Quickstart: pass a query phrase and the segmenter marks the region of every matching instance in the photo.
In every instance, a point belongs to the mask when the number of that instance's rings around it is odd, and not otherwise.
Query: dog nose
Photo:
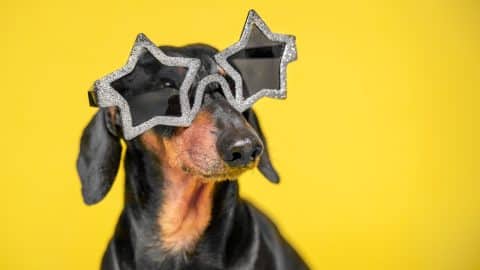
[[[219,142],[217,147],[222,158],[229,166],[234,167],[243,167],[249,164],[255,160],[260,156],[263,151],[263,146],[259,139],[255,136],[243,136],[240,134],[226,134]]]

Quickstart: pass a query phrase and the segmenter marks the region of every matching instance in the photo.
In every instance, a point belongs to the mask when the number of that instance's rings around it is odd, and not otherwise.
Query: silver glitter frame
[[[170,57],[163,52],[143,34],[138,35],[125,66],[103,77],[95,82],[93,91],[98,107],[104,107],[118,106],[120,112],[124,138],[128,140],[132,139],[156,125],[183,126],[189,126],[200,109],[205,89],[211,83],[216,82],[220,85],[227,100],[237,111],[242,112],[249,108],[258,100],[263,97],[286,98],[286,65],[297,58],[295,36],[272,33],[265,23],[254,10],[250,10],[239,41],[214,56],[219,66],[234,80],[235,88],[235,95],[234,97],[228,83],[224,77],[219,74],[212,74],[205,77],[198,83],[193,104],[189,103],[188,93],[194,81],[201,63],[199,59],[182,57]],[[186,67],[188,71],[180,87],[180,96],[181,116],[156,116],[136,126],[132,126],[132,119],[129,106],[125,98],[112,87],[111,83],[131,73],[141,55],[147,49],[162,65]],[[253,25],[256,25],[261,32],[272,41],[281,42],[286,44],[280,63],[280,89],[262,89],[250,97],[244,98],[241,74],[236,71],[234,67],[229,64],[226,59],[246,47]]]
[[[143,34],[139,34],[132,49],[126,65],[96,81],[94,85],[94,90],[99,107],[104,107],[117,106],[120,111],[124,139],[130,140],[156,125],[189,126],[195,115],[191,112],[188,96],[188,92],[195,78],[195,76],[200,66],[200,59],[181,57],[170,57],[165,54]],[[129,106],[125,98],[112,87],[111,83],[131,73],[144,50],[147,50],[161,63],[168,66],[179,66],[188,68],[185,78],[180,87],[180,97],[181,117],[163,116],[156,116],[136,126],[132,126],[132,120]]]
[[[254,10],[250,10],[243,30],[239,41],[231,46],[220,52],[215,55],[215,59],[220,66],[224,69],[227,74],[231,76],[235,83],[235,103],[233,105],[238,111],[242,112],[250,107],[259,99],[263,97],[281,98],[282,99],[286,98],[286,68],[287,64],[297,59],[297,56],[294,36],[275,33],[272,33],[268,26],[266,24]],[[251,96],[245,99],[243,96],[242,78],[240,73],[227,61],[228,58],[246,47],[253,25],[256,25],[261,32],[268,38],[273,41],[286,43],[280,64],[280,89],[263,89]]]

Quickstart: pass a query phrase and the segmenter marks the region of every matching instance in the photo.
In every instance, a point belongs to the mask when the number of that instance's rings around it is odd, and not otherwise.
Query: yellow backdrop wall
[[[123,172],[119,175],[112,191],[104,201],[93,207],[83,205],[80,193],[80,184],[74,167],[80,133],[95,110],[88,107],[86,92],[95,79],[124,64],[137,33],[144,32],[154,41],[163,44],[179,45],[201,41],[223,49],[238,40],[248,9],[255,8],[274,31],[296,34],[299,60],[291,64],[288,71],[289,95],[287,101],[265,100],[255,105],[267,136],[274,162],[282,177],[282,183],[277,186],[267,183],[256,170],[241,177],[242,193],[273,217],[283,232],[305,257],[313,269],[480,269],[480,183],[479,156],[480,16],[480,5],[474,1],[399,1],[395,4],[377,1],[195,1],[23,1],[3,0],[0,7],[1,90],[0,221],[0,269],[97,269],[108,239],[111,235],[122,204]]]

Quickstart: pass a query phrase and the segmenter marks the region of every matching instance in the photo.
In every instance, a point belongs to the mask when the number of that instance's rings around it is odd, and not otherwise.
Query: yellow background
[[[275,164],[282,177],[282,183],[277,186],[267,183],[256,170],[241,177],[241,192],[269,214],[314,269],[446,269],[457,270],[480,269],[480,184],[478,131],[480,71],[480,6],[477,1],[397,1],[393,4],[382,1],[270,1],[266,2],[228,1],[31,1],[1,1],[0,14],[1,83],[0,228],[0,269],[97,269],[122,205],[123,173],[119,175],[112,191],[103,202],[93,207],[82,205],[79,180],[74,167],[80,133],[95,110],[88,106],[86,91],[94,80],[124,64],[137,33],[144,32],[156,43],[179,45],[200,41],[224,48],[237,41],[249,8],[256,9],[273,31],[296,34],[299,59],[288,67],[288,101],[265,100],[255,105],[261,119]]]

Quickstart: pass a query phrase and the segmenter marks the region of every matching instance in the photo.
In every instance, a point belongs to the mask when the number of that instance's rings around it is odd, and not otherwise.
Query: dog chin
[[[237,173],[232,173],[214,174],[207,175],[205,174],[201,176],[201,177],[204,182],[211,182],[211,181],[215,182],[219,182],[229,180],[233,181],[238,179],[237,178],[244,172],[235,172]]]
[[[183,167],[183,171],[197,177],[203,182],[219,182],[229,180],[235,180],[246,171],[251,169],[255,167],[254,165],[250,166],[249,166],[241,168],[230,168],[220,172],[208,172],[201,170],[191,168]]]

